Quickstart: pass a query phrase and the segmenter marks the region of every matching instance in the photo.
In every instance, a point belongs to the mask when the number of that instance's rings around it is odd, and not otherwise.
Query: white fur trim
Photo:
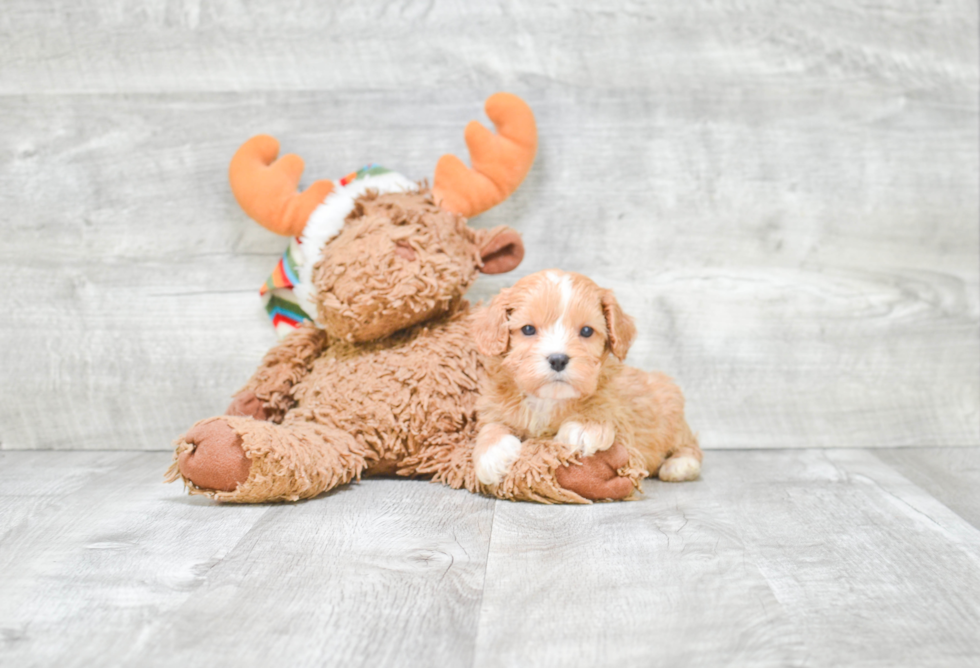
[[[419,185],[397,172],[387,172],[379,175],[368,175],[352,181],[345,186],[335,184],[335,188],[311,214],[300,237],[300,244],[293,242],[292,252],[297,265],[298,283],[292,290],[301,307],[315,320],[317,315],[315,291],[312,281],[312,271],[324,245],[341,231],[346,217],[354,209],[354,201],[371,188],[381,194],[416,191]]]
[[[661,466],[658,473],[658,478],[663,481],[672,482],[680,482],[694,480],[699,476],[701,468],[701,464],[695,457],[689,456],[680,456],[667,458]]]
[[[476,465],[476,475],[480,482],[487,485],[497,484],[504,478],[520,454],[521,442],[515,435],[504,435],[498,441],[487,449],[479,459]]]

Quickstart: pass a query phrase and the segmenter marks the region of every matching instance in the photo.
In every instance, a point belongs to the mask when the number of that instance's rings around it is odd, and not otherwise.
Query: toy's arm
[[[309,373],[313,363],[327,346],[326,333],[309,322],[287,336],[269,351],[250,380],[235,396],[226,413],[232,415],[250,416],[262,420],[281,422],[284,415],[295,403],[292,392],[294,387]]]
[[[503,423],[488,422],[482,425],[476,438],[472,459],[476,477],[484,492],[500,498],[548,503],[583,503],[598,499],[622,499],[631,494],[639,477],[645,477],[646,471],[627,466],[630,455],[622,445],[613,445],[614,434],[611,425],[597,425],[588,441],[606,445],[603,451],[583,453],[583,449],[565,439],[551,439],[533,438],[522,441]],[[581,440],[581,432],[586,431],[580,423],[570,423],[569,434]]]

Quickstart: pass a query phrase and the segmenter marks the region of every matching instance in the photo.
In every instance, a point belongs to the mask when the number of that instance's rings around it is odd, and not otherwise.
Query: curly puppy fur
[[[620,499],[640,489],[640,479],[654,473],[671,482],[697,478],[703,454],[684,418],[684,399],[679,388],[665,374],[645,372],[622,364],[636,332],[632,319],[624,314],[612,292],[600,288],[586,276],[552,269],[525,277],[495,297],[487,309],[475,319],[473,332],[488,369],[478,398],[479,431],[474,462],[478,479],[491,489],[508,477],[512,465],[522,457],[527,439],[552,439],[569,455],[590,456],[605,452],[608,466],[605,479],[582,475],[583,471],[558,469],[560,484],[589,499]]]

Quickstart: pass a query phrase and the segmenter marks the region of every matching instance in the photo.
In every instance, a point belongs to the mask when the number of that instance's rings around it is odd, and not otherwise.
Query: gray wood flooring
[[[650,481],[646,498],[634,503],[565,507],[499,502],[420,481],[370,480],[301,504],[245,506],[220,505],[159,483],[169,454],[137,452],[0,452],[0,666],[588,666],[977,666],[980,653],[980,448],[709,451],[702,480],[678,486]]]
[[[482,299],[527,273],[554,266],[585,273],[614,290],[640,324],[631,362],[673,374],[687,393],[691,421],[708,448],[934,446],[980,445],[980,36],[976,0],[837,0],[829,2],[694,0],[673,3],[626,0],[403,0],[252,2],[233,0],[5,0],[0,15],[0,441],[0,449],[160,450],[196,420],[221,410],[275,339],[255,293],[286,245],[240,213],[226,185],[226,166],[235,148],[253,132],[271,132],[308,162],[305,180],[339,177],[371,160],[423,179],[444,151],[466,156],[461,131],[491,93],[504,88],[524,96],[538,114],[541,152],[526,184],[508,203],[474,221],[478,227],[509,223],[523,233],[528,255],[516,274],[480,279],[471,294]]]

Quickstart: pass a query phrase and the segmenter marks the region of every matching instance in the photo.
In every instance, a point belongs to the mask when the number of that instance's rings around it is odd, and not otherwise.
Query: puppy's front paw
[[[508,434],[502,436],[490,445],[486,449],[477,459],[475,463],[476,474],[479,481],[486,485],[493,485],[498,483],[505,477],[520,454],[521,446],[521,441],[515,436]]]
[[[554,440],[570,446],[572,452],[581,453],[583,457],[588,457],[600,451],[605,451],[611,447],[615,439],[615,430],[610,423],[583,423],[575,421],[566,421],[561,426]]]

